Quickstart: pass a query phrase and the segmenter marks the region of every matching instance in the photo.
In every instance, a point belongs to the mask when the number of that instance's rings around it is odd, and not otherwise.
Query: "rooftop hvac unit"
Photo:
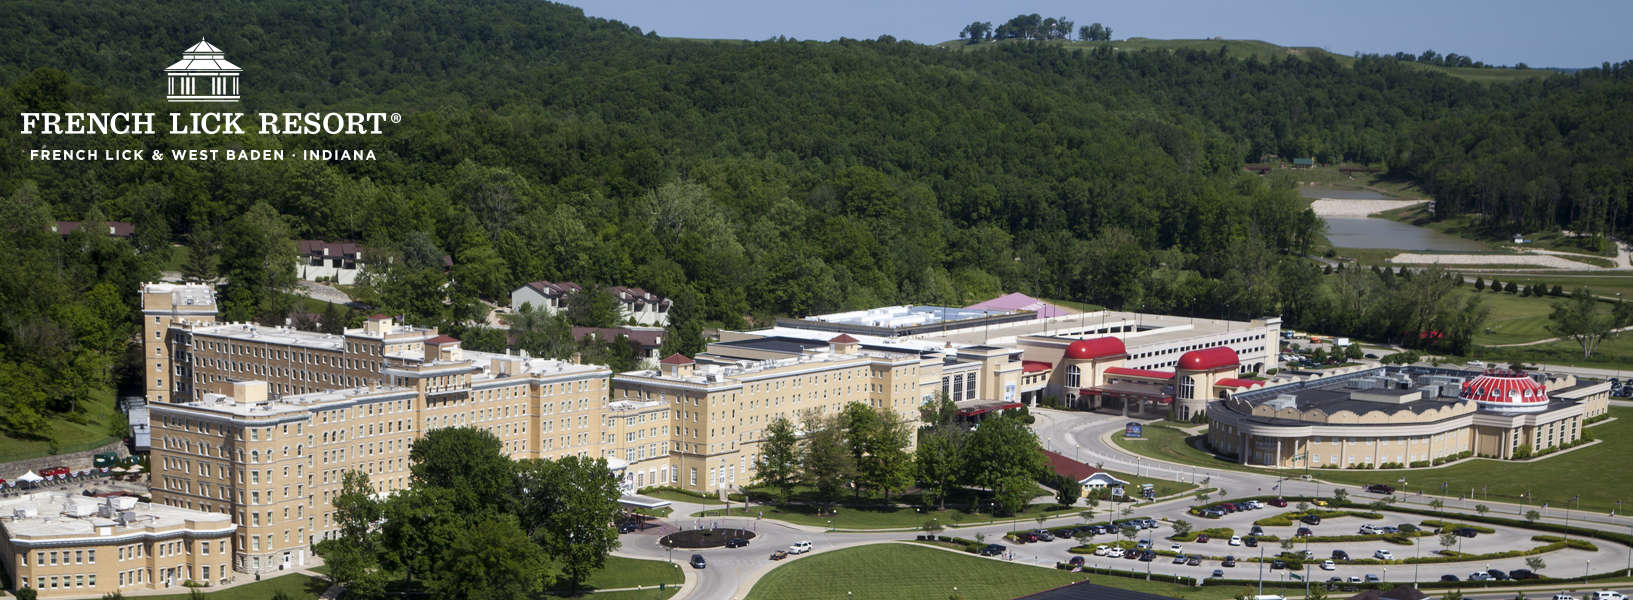
[[[38,517],[37,507],[31,506],[24,506],[16,507],[14,511],[14,518],[21,519]]]
[[[120,496],[111,498],[114,508],[123,511],[127,511],[135,507],[138,500],[138,498],[131,496]]]
[[[127,525],[133,523],[136,519],[135,511],[125,510],[118,513],[117,522],[121,525]]]

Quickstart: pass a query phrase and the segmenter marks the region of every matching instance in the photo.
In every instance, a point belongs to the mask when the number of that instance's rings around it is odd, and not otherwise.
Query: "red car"
[[[1195,540],[1198,543],[1205,543],[1211,540],[1208,535],[1198,535]]]
[[[1279,497],[1268,501],[1268,504],[1278,507],[1285,507],[1289,504],[1283,499]]]

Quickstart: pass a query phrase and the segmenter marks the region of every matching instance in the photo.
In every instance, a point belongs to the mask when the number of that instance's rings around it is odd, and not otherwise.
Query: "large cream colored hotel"
[[[243,323],[218,323],[213,290],[207,286],[157,283],[142,287],[147,388],[152,424],[152,499],[142,550],[97,550],[97,563],[66,563],[65,553],[95,546],[77,529],[46,543],[58,530],[28,526],[33,520],[68,518],[64,503],[36,501],[36,517],[0,520],[8,541],[2,562],[19,583],[37,586],[43,595],[88,595],[186,580],[215,584],[232,575],[296,568],[308,563],[311,544],[336,532],[332,504],[346,470],[363,471],[381,494],[409,486],[408,449],[424,432],[443,427],[476,427],[492,432],[512,458],[603,457],[622,474],[625,491],[663,484],[706,493],[722,493],[749,484],[765,427],[777,419],[834,414],[856,401],[916,422],[920,405],[944,393],[972,420],[1051,396],[1078,408],[1120,410],[1132,416],[1209,413],[1217,448],[1246,443],[1252,463],[1260,453],[1293,453],[1267,436],[1300,434],[1280,428],[1284,414],[1258,416],[1264,409],[1220,403],[1264,384],[1238,378],[1275,368],[1279,319],[1234,322],[1107,311],[1057,316],[1034,311],[903,306],[782,320],[770,329],[724,333],[697,357],[669,356],[654,369],[615,373],[600,365],[464,350],[456,339],[378,315],[337,336]],[[1543,442],[1577,436],[1582,411],[1519,416]],[[45,545],[58,548],[56,562],[37,556]],[[73,517],[94,531],[102,517]],[[152,528],[180,522],[172,535]]]

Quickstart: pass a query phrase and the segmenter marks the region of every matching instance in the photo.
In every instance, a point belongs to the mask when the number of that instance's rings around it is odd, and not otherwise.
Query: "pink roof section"
[[[1012,293],[966,307],[970,309],[1001,310],[1025,310],[1036,311],[1038,318],[1046,318],[1072,314],[1071,312],[1065,309],[1020,293]]]

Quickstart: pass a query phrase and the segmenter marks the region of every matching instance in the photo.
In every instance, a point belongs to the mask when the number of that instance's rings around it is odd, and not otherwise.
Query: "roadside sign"
[[[1141,424],[1132,422],[1125,425],[1125,438],[1143,438],[1143,427]]]
[[[1111,496],[1118,498],[1122,497],[1124,494],[1124,489],[1121,487],[1114,487],[1111,491]]]

